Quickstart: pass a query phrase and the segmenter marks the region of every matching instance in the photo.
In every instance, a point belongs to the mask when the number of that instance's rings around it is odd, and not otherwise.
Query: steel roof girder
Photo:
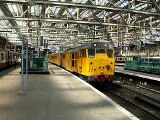
[[[4,13],[5,16],[9,17],[13,17],[13,15],[10,11],[7,5],[5,4],[0,4],[0,8]],[[15,20],[8,20],[12,26],[16,27],[17,26],[18,26]],[[18,28],[14,29],[18,32],[20,32],[20,29]],[[19,35],[20,35],[20,34],[19,33]]]
[[[158,6],[157,2],[154,0],[150,0],[153,4],[158,13],[160,14],[160,6]]]
[[[44,4],[49,5],[59,6],[74,7],[82,8],[93,9],[97,9],[109,11],[121,12],[132,13],[139,14],[143,14],[153,16],[160,16],[160,13],[150,12],[141,11],[137,10],[126,9],[114,7],[109,7],[97,5],[91,5],[83,4],[71,3],[63,2],[43,1],[34,1],[33,4],[46,5]],[[6,0],[1,0],[0,2],[3,3],[10,3],[25,4],[30,4],[30,2],[26,1],[22,0],[24,1],[20,1]]]
[[[36,18],[20,18],[14,17],[16,18],[10,17],[0,17],[0,20],[11,20],[26,21],[47,21],[61,23],[76,24],[85,24],[96,25],[100,25],[109,26],[107,25],[112,26],[116,26],[129,27],[140,28],[138,27],[144,28],[159,29],[160,29],[160,28],[149,27],[143,26],[129,25],[122,24],[112,23],[101,22],[89,21],[77,20],[73,20],[59,19],[55,19],[41,18],[42,19]]]

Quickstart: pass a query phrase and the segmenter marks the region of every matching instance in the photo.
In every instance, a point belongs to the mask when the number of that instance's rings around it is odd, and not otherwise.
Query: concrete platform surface
[[[158,81],[160,81],[160,75],[151,74],[140,72],[128,70],[125,70],[124,67],[120,66],[116,66],[115,68],[115,72],[120,73],[126,74],[139,77],[148,79]]]
[[[21,75],[19,74],[20,68],[15,69],[11,69],[7,71],[7,75],[5,72],[0,73],[0,120],[132,120],[139,120],[137,118],[127,111],[118,105],[110,99],[98,91],[76,77],[64,70],[50,64],[51,75],[35,75],[33,74],[29,75],[29,82],[30,88],[27,92],[25,96],[21,96],[17,94],[21,88]]]

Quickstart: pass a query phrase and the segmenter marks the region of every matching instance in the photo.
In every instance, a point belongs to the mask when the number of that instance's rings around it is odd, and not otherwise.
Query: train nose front
[[[102,75],[113,75],[114,73],[114,66],[113,62],[109,61],[107,62],[104,60],[100,60],[97,64],[97,71],[98,69],[97,74]]]

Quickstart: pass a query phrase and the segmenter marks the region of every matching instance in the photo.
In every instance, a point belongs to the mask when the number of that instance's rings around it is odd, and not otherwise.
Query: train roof
[[[81,49],[85,49],[96,48],[112,48],[113,50],[113,48],[109,43],[101,42],[96,42],[92,43],[88,43],[84,45],[70,49],[63,52],[61,53],[69,53],[77,51]]]
[[[60,54],[64,52],[52,52],[54,53],[49,53],[52,54]]]

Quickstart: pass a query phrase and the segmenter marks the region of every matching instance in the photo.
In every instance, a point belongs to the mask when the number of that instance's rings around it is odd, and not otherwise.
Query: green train
[[[160,74],[160,57],[147,57],[135,56],[134,55],[133,60],[127,61],[125,63],[124,69],[139,71],[154,74]]]

